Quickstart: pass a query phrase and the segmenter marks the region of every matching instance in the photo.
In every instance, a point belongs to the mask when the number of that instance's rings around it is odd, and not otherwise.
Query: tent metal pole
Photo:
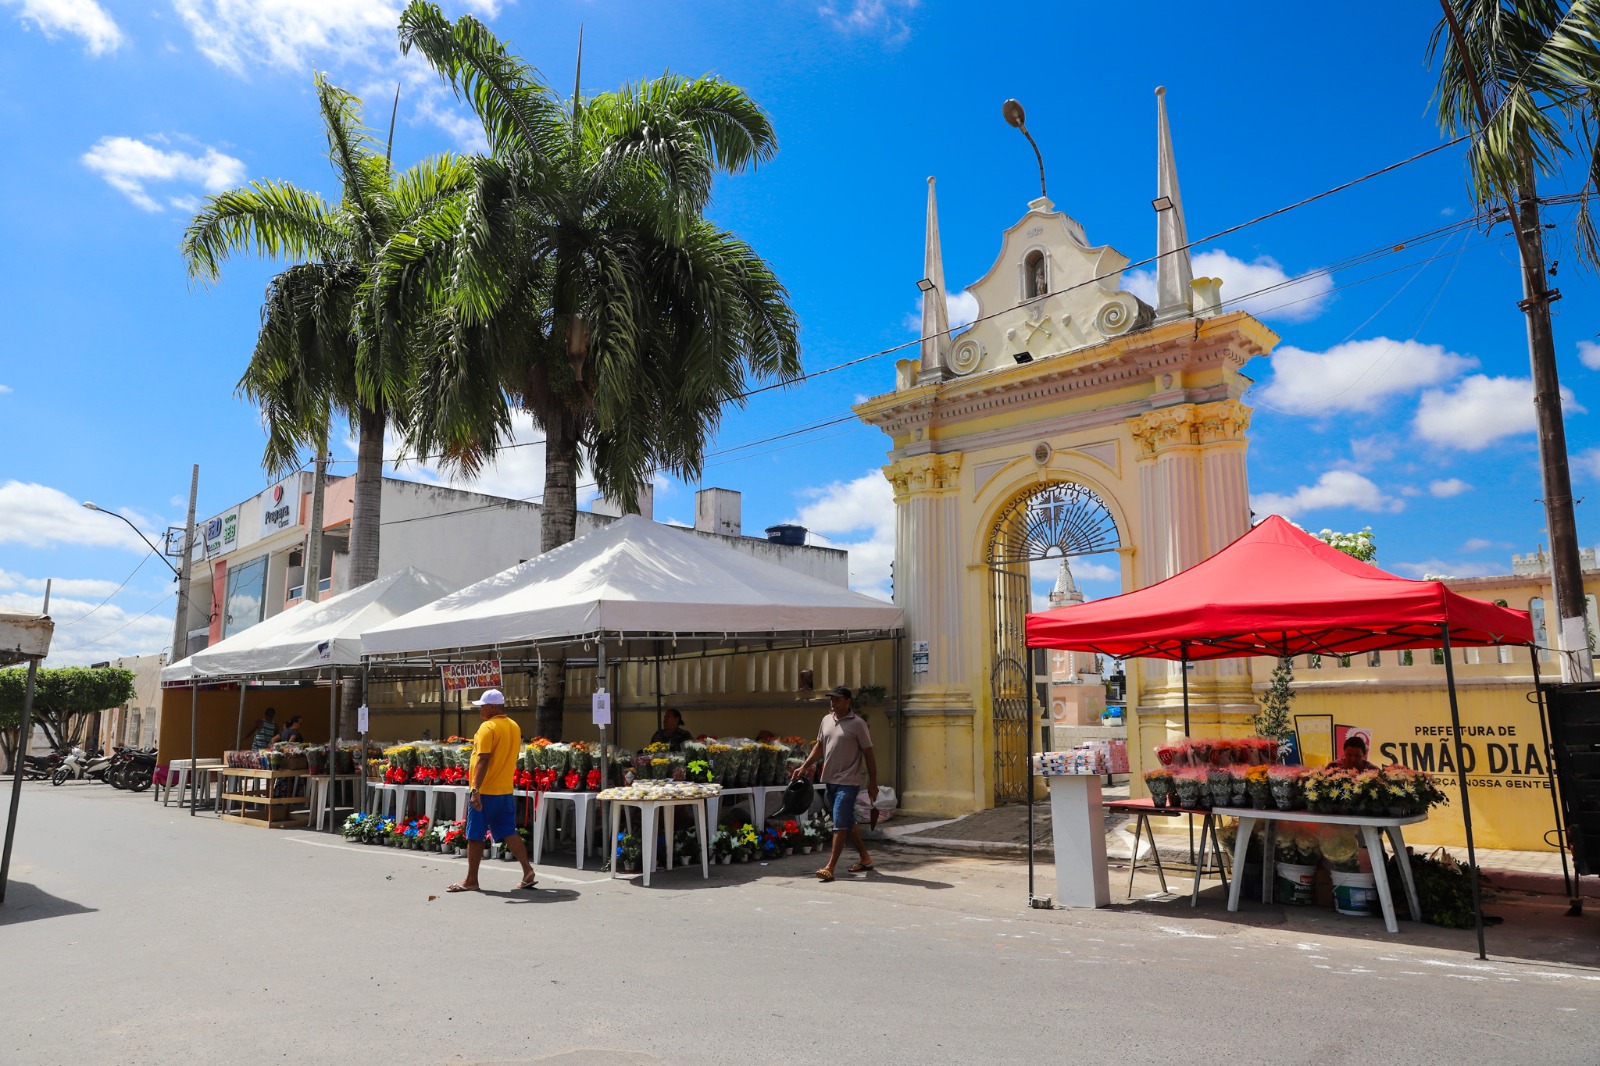
[[[242,727],[245,708],[248,680],[240,678],[240,689],[237,724],[236,725],[236,737],[235,750],[239,749],[242,744]]]
[[[359,730],[359,749],[356,755],[355,764],[357,775],[355,789],[358,794],[355,799],[358,811],[365,817],[367,796],[366,775],[367,771],[366,762],[367,730]],[[370,708],[368,692],[370,664],[363,658],[361,684],[361,706],[366,707],[370,718]]]
[[[1567,858],[1566,831],[1553,763],[1553,754],[1548,723],[1547,706],[1542,691],[1537,647],[1530,645],[1529,650],[1534,682],[1535,701],[1539,711],[1546,775],[1550,790],[1558,847],[1562,862],[1564,891],[1573,904],[1576,913],[1583,903],[1573,889]]]
[[[1032,731],[1034,727],[1034,685],[1032,671],[1032,649],[1025,648],[1025,664],[1024,679],[1027,692],[1027,715],[1025,720],[1026,754],[1023,770],[1027,801],[1028,898],[1030,908],[1040,906],[1035,893],[1034,830],[1034,784],[1032,772]]]
[[[1452,661],[1448,622],[1441,624],[1442,645],[1447,677],[1447,684],[1455,746],[1457,775],[1461,791],[1463,820],[1467,845],[1476,931],[1480,959],[1486,959],[1483,918],[1479,874],[1475,856],[1475,845],[1465,764],[1463,758],[1465,748],[1462,738],[1456,687]],[[1397,856],[1397,862],[1409,862],[1409,856]]]
[[[661,651],[661,642],[658,640],[654,642],[655,648],[654,662],[655,680],[656,724],[658,730],[663,728],[662,660]]]
[[[191,816],[196,816],[198,805],[198,788],[197,745],[198,679],[194,679],[191,688],[191,747],[189,765],[190,811]],[[218,800],[220,805],[220,790]]]
[[[339,667],[333,666],[331,678],[329,706],[329,739],[327,745],[327,791],[324,810],[328,817],[330,834],[335,828],[335,805],[338,697],[339,691]]]
[[[1190,701],[1188,675],[1187,640],[1180,643],[1180,670],[1183,712],[1183,735],[1187,741],[1190,737],[1191,728],[1190,717]],[[1196,865],[1196,846],[1192,813],[1186,818],[1189,838],[1189,861],[1191,865]]]

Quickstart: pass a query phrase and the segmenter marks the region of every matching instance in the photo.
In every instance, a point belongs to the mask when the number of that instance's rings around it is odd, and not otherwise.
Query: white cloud
[[[919,6],[920,0],[847,0],[843,3],[828,3],[818,8],[818,14],[838,31],[851,34],[880,34],[893,43],[904,41],[910,34],[910,28],[904,16]]]
[[[489,146],[481,121],[473,114],[456,105],[454,97],[440,87],[430,85],[422,88],[421,97],[416,107],[416,119],[441,128],[463,152],[488,154]]]
[[[1446,382],[1478,364],[1476,359],[1447,351],[1443,346],[1378,337],[1339,344],[1321,353],[1288,346],[1279,347],[1271,355],[1272,378],[1255,393],[1258,402],[1290,413],[1323,415],[1343,411],[1376,412],[1388,398]]]
[[[150,550],[127,525],[107,515],[93,513],[83,508],[81,502],[56,489],[38,484],[13,481],[0,484],[0,543],[12,542],[35,548],[44,548],[64,544],[124,548],[142,553]],[[149,530],[155,522],[127,509],[119,511],[135,525]]]
[[[199,186],[208,192],[219,192],[242,183],[245,176],[245,165],[238,159],[207,146],[203,155],[191,155],[182,151],[166,151],[134,138],[122,136],[102,137],[81,159],[83,163],[144,210],[159,211],[161,206],[146,188],[149,184],[173,182]]]
[[[1600,481],[1600,448],[1591,448],[1571,457],[1571,465],[1581,473]]]
[[[1504,550],[1509,549],[1512,545],[1483,538],[1469,538],[1462,546],[1462,552],[1472,553],[1493,548]]]
[[[400,6],[387,0],[173,0],[176,11],[193,36],[197,48],[214,63],[242,75],[248,63],[259,63],[302,72],[331,58],[374,66],[398,51],[397,29]]]
[[[1325,270],[1314,270],[1291,277],[1272,256],[1262,255],[1247,263],[1219,249],[1197,253],[1191,258],[1194,277],[1214,277],[1223,280],[1221,292],[1224,310],[1243,310],[1261,319],[1294,322],[1308,321],[1320,316],[1332,298],[1333,277]],[[1156,301],[1156,272],[1152,269],[1128,271],[1123,277],[1122,286],[1153,306]]]
[[[964,329],[977,319],[979,311],[979,305],[976,297],[964,290],[960,293],[946,294],[947,313],[952,334]],[[921,301],[919,297],[914,309],[907,314],[904,320],[905,329],[920,335],[922,320]]]
[[[1472,490],[1473,486],[1458,478],[1445,479],[1432,481],[1428,486],[1430,494],[1437,498],[1450,498]]]
[[[1388,496],[1373,482],[1361,474],[1348,470],[1331,470],[1322,474],[1314,485],[1298,487],[1292,494],[1263,493],[1251,497],[1251,508],[1259,515],[1275,513],[1292,518],[1306,512],[1338,508],[1349,508],[1362,511],[1395,513],[1404,509],[1404,501]]]
[[[1418,562],[1402,562],[1393,564],[1392,569],[1408,574],[1417,579],[1460,578],[1491,576],[1505,573],[1507,567],[1475,562],[1450,562],[1435,558]]]
[[[524,412],[513,413],[511,438],[502,444],[496,459],[475,477],[470,478],[445,470],[435,463],[414,461],[386,467],[386,474],[404,479],[450,487],[512,499],[538,501],[544,493],[545,463],[544,435]],[[401,454],[401,440],[392,429],[386,435],[384,450],[386,457]],[[579,507],[595,495],[592,486],[579,485]],[[334,468],[340,477],[354,472],[354,462],[348,462]],[[345,449],[352,458],[356,453],[356,441],[348,436],[344,441]]]
[[[56,578],[49,581],[53,599],[58,596],[108,597],[117,591],[121,586],[115,581],[96,579],[64,579]],[[43,594],[46,587],[47,579],[29,578],[0,569],[0,591],[19,591]],[[62,616],[52,608],[53,616]]]
[[[1584,340],[1577,342],[1578,356],[1583,366],[1592,370],[1600,370],[1600,344],[1593,341]]]
[[[174,593],[168,593],[131,611],[109,602],[100,607],[101,595],[93,599],[51,598],[50,614],[58,623],[47,662],[49,666],[85,665],[122,656],[154,653],[169,647],[174,623]],[[30,592],[0,592],[0,611],[38,612],[40,597]],[[56,590],[71,582],[56,582]]]
[[[838,481],[822,487],[805,490],[802,495],[811,501],[801,507],[797,518],[791,520],[826,539],[830,545],[849,551],[849,573],[851,588],[867,594],[889,599],[890,565],[894,558],[895,516],[892,488],[880,472],[872,471],[850,481]]]
[[[83,38],[88,53],[98,55],[116,50],[124,41],[124,36],[114,20],[95,0],[0,0],[3,5],[18,8],[17,19],[36,26],[49,38],[54,39],[58,33],[66,33]]]
[[[1433,444],[1468,451],[1481,451],[1503,438],[1536,431],[1536,420],[1531,379],[1495,377],[1478,374],[1462,380],[1454,391],[1428,390],[1423,393],[1411,427],[1416,436]],[[1569,389],[1562,388],[1563,408],[1569,412],[1585,413]]]
[[[0,395],[5,395],[13,392],[12,388],[3,384],[0,384]]]

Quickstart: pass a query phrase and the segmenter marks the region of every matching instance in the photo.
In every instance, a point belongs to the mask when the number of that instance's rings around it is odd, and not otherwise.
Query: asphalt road
[[[239,827],[96,785],[25,786],[11,891],[0,911],[0,1063],[537,1063],[558,1066],[784,1063],[1132,1063],[1189,1061],[1351,1063],[1600,1062],[1600,916],[1562,917],[1563,901],[1542,897],[1498,902],[1507,925],[1490,931],[1490,962],[1476,960],[1472,934],[1406,924],[1391,938],[1378,920],[1252,904],[1229,916],[1215,886],[1192,911],[1186,899],[1124,903],[1095,912],[1027,910],[1025,866],[1017,862],[883,849],[877,874],[823,886],[809,876],[815,857],[669,874],[643,885],[549,865],[537,892],[515,892],[515,864],[485,864],[485,894],[442,895],[464,863],[425,854],[350,845],[324,834]]]

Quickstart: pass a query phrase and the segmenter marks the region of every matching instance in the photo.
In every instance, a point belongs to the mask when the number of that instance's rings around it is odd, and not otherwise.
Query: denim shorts
[[[835,831],[847,831],[855,825],[855,802],[860,790],[860,785],[843,785],[827,784],[825,791],[826,800]]]
[[[515,798],[512,793],[497,795],[480,795],[481,810],[472,808],[469,803],[466,821],[465,833],[468,841],[484,841],[486,833],[496,842],[503,842],[516,833],[516,821]]]

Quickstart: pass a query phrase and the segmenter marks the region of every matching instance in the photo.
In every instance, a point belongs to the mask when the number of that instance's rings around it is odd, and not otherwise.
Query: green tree
[[[528,413],[545,436],[545,487],[541,517],[541,551],[552,550],[575,537],[577,480],[585,457],[600,490],[632,509],[640,489],[658,469],[692,480],[702,469],[705,446],[727,404],[741,402],[749,380],[791,380],[801,373],[796,323],[785,292],[771,269],[747,243],[703,218],[716,176],[750,170],[773,155],[777,143],[768,117],[744,91],[717,78],[662,77],[587,98],[576,88],[569,107],[479,22],[467,15],[451,24],[434,4],[415,1],[401,15],[401,48],[419,50],[478,114],[492,150],[474,162],[475,180],[458,232],[428,247],[420,242],[406,268],[416,278],[439,280],[426,313],[438,345],[421,372],[410,446],[420,451],[438,450],[467,472],[492,457],[515,407]],[[564,682],[562,664],[546,659],[539,682],[538,732],[559,738]],[[417,266],[446,257],[449,268]]]
[[[239,252],[293,262],[269,283],[255,350],[239,384],[240,392],[260,405],[269,435],[263,463],[274,476],[299,468],[302,449],[325,447],[332,414],[347,415],[358,441],[350,547],[350,581],[353,588],[377,577],[383,452],[386,429],[408,412],[416,342],[400,328],[394,309],[378,300],[374,280],[385,255],[400,255],[435,227],[451,225],[473,172],[463,159],[448,154],[429,158],[397,176],[387,147],[382,152],[363,123],[360,100],[317,75],[315,85],[332,167],[343,189],[337,205],[286,182],[264,180],[208,197],[186,230],[181,246],[191,277],[216,282],[224,260]]]
[[[64,667],[37,670],[32,718],[55,749],[84,743],[90,715],[124,704],[135,696],[133,671],[116,668]],[[0,670],[0,739],[9,766],[21,745],[20,728],[27,670],[19,668]]]
[[[1600,0],[1439,0],[1444,16],[1429,39],[1428,56],[1440,69],[1434,95],[1440,128],[1450,134],[1470,134],[1469,188],[1475,202],[1494,218],[1497,204],[1505,204],[1518,246],[1522,273],[1521,307],[1527,319],[1530,361],[1539,434],[1546,524],[1551,536],[1552,576],[1560,622],[1563,678],[1571,682],[1592,680],[1592,656],[1575,633],[1584,618],[1584,595],[1550,307],[1559,294],[1550,288],[1546,272],[1537,177],[1559,175],[1576,155],[1583,186],[1573,194],[1579,207],[1575,223],[1577,251],[1590,265],[1600,262],[1600,238],[1592,209],[1600,172]]]

